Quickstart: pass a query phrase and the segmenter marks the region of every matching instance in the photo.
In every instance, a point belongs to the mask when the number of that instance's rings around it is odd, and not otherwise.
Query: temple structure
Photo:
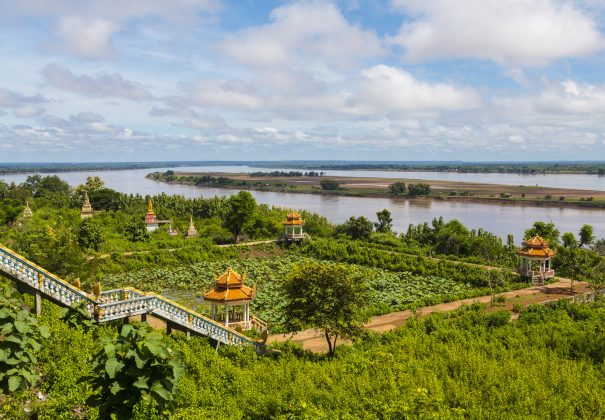
[[[528,278],[532,279],[532,283],[536,285],[543,285],[545,279],[554,277],[555,273],[551,265],[551,260],[557,253],[548,247],[548,242],[538,236],[536,236],[523,242],[523,247],[517,250],[517,254],[520,258],[520,264],[517,269],[517,273]]]
[[[80,214],[81,219],[84,219],[92,217],[94,213],[94,211],[91,205],[88,195],[86,191],[84,191],[84,197],[83,204],[81,209]]]
[[[173,229],[172,224],[170,224],[167,232],[169,236],[173,236],[173,237],[178,235],[178,231],[174,228]]]
[[[148,204],[147,212],[145,218],[145,222],[147,226],[147,231],[150,232],[157,230],[160,224],[170,224],[173,222],[170,220],[158,220],[155,213],[153,209],[153,204],[150,198]]]
[[[301,215],[295,212],[293,212],[287,215],[287,219],[283,223],[284,231],[282,235],[282,240],[289,242],[298,242],[303,240],[307,236],[303,232],[304,221],[301,216]]]
[[[190,223],[187,230],[186,234],[186,238],[190,238],[198,236],[198,233],[193,222],[192,216],[190,216]]]
[[[29,205],[28,199],[27,201],[26,199],[25,207],[23,211],[21,216],[24,218],[31,218],[33,215],[33,213]]]
[[[211,318],[224,324],[225,326],[233,328],[240,328],[243,330],[248,330],[252,328],[254,320],[250,313],[250,302],[254,298],[256,290],[255,286],[251,288],[245,285],[244,282],[246,275],[240,275],[230,268],[225,273],[218,277],[213,290],[205,294],[204,301],[211,302]]]

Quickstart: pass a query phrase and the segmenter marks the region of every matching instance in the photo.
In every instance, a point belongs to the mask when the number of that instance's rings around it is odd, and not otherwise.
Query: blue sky
[[[256,1],[214,0],[0,0],[0,161],[260,160],[303,159],[404,160],[605,160],[605,1],[513,0]]]

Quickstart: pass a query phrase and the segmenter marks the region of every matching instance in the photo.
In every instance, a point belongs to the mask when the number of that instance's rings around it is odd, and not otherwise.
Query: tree
[[[529,239],[535,236],[539,236],[547,241],[551,247],[555,247],[560,244],[559,239],[560,233],[553,223],[546,223],[541,221],[537,221],[531,228],[525,231],[524,239]]]
[[[578,243],[576,239],[574,234],[570,232],[567,232],[562,235],[562,242],[564,247],[567,248],[574,248],[578,246]]]
[[[493,307],[496,295],[497,289],[504,285],[504,279],[501,272],[495,269],[489,269],[487,274],[488,282],[491,292],[491,298],[490,307]]]
[[[596,239],[593,232],[593,228],[591,225],[585,224],[581,227],[579,234],[580,239],[579,244],[580,247],[583,247],[584,245],[588,245],[592,244],[595,240]]]
[[[5,393],[26,389],[32,386],[39,380],[40,376],[36,366],[37,360],[34,353],[40,350],[42,340],[49,337],[48,327],[38,325],[37,320],[28,310],[23,308],[23,302],[13,289],[4,284],[0,284],[0,392]]]
[[[323,190],[338,190],[340,187],[338,182],[334,180],[328,179],[323,179],[320,181],[320,185]]]
[[[93,219],[89,218],[82,221],[78,231],[78,242],[81,247],[98,251],[100,245],[103,241],[101,230],[101,228],[97,222]]]
[[[407,189],[406,184],[403,182],[396,182],[394,183],[389,185],[388,190],[390,194],[395,195],[404,195]]]
[[[591,289],[596,293],[598,293],[605,289],[605,260],[601,260],[592,270],[589,277],[588,282]]]
[[[4,199],[0,201],[0,226],[11,223],[17,220],[21,214],[24,208],[20,200],[12,199]]]
[[[232,234],[236,243],[239,243],[241,234],[244,228],[249,222],[253,220],[256,208],[257,207],[256,202],[252,195],[247,191],[240,191],[238,194],[230,196],[227,203],[227,211],[225,215],[224,225]]]
[[[138,217],[134,217],[130,222],[126,223],[124,231],[125,231],[125,236],[129,241],[134,242],[139,242],[146,241],[149,237],[149,233],[147,229],[146,225],[144,221]]]
[[[429,195],[431,191],[431,187],[429,184],[423,183],[419,183],[417,184],[408,184],[408,191],[409,195],[415,196],[424,195]]]
[[[99,176],[88,176],[85,184],[81,184],[76,187],[75,190],[81,196],[85,191],[89,193],[100,190],[106,188],[104,183]]]
[[[102,349],[94,356],[92,365],[93,375],[86,378],[96,391],[87,401],[89,405],[99,407],[99,418],[104,419],[131,419],[133,408],[144,398],[150,399],[160,412],[167,414],[177,389],[177,384],[184,370],[181,353],[169,348],[159,332],[152,331],[148,324],[144,322],[135,327],[129,324],[123,325],[120,333],[117,338],[105,338],[102,343]]]
[[[352,273],[349,267],[343,264],[309,261],[294,267],[285,281],[283,287],[287,302],[284,309],[286,327],[290,330],[297,331],[310,327],[317,329],[323,332],[329,348],[329,354],[333,357],[338,338],[354,339],[360,336],[363,324],[368,318],[364,310],[367,303],[369,290],[362,278]]]
[[[370,236],[373,231],[373,226],[372,222],[363,216],[357,217],[351,216],[344,224],[339,226],[337,229],[348,235],[353,239],[366,239]]]
[[[591,248],[596,253],[601,256],[605,256],[605,239],[600,239],[595,242],[594,243]]]
[[[469,253],[468,244],[469,246],[469,231],[462,223],[455,219],[436,229],[436,248],[437,252],[445,254],[460,254],[465,255]]]
[[[383,233],[388,233],[392,231],[392,223],[393,221],[391,213],[388,209],[384,209],[376,213],[378,220],[378,222],[374,224],[376,231]]]

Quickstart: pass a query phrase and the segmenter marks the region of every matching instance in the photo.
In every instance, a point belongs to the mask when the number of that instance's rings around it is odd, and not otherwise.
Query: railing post
[[[40,291],[36,290],[34,291],[35,309],[36,316],[39,316],[41,313],[41,296]]]

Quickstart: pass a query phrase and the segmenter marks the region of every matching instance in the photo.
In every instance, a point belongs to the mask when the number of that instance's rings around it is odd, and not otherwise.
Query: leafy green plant
[[[37,360],[34,353],[40,349],[42,339],[50,337],[47,327],[38,325],[37,319],[27,310],[22,307],[22,302],[14,290],[5,285],[0,285],[0,321],[3,325],[0,329],[0,391],[4,393],[27,389],[39,380],[39,375],[36,369]]]
[[[99,407],[99,418],[131,418],[134,408],[143,398],[147,401],[151,400],[160,412],[165,412],[173,402],[178,381],[184,371],[181,353],[168,347],[160,333],[151,330],[147,323],[142,323],[137,326],[125,324],[116,339],[107,338],[102,341],[103,348],[93,357],[92,368],[94,374],[83,379],[90,381],[96,391],[86,402],[92,406]]]
[[[90,330],[94,325],[94,323],[89,313],[86,302],[84,300],[74,303],[68,308],[61,308],[61,319],[65,322],[70,326],[77,329],[82,329],[86,331]]]

